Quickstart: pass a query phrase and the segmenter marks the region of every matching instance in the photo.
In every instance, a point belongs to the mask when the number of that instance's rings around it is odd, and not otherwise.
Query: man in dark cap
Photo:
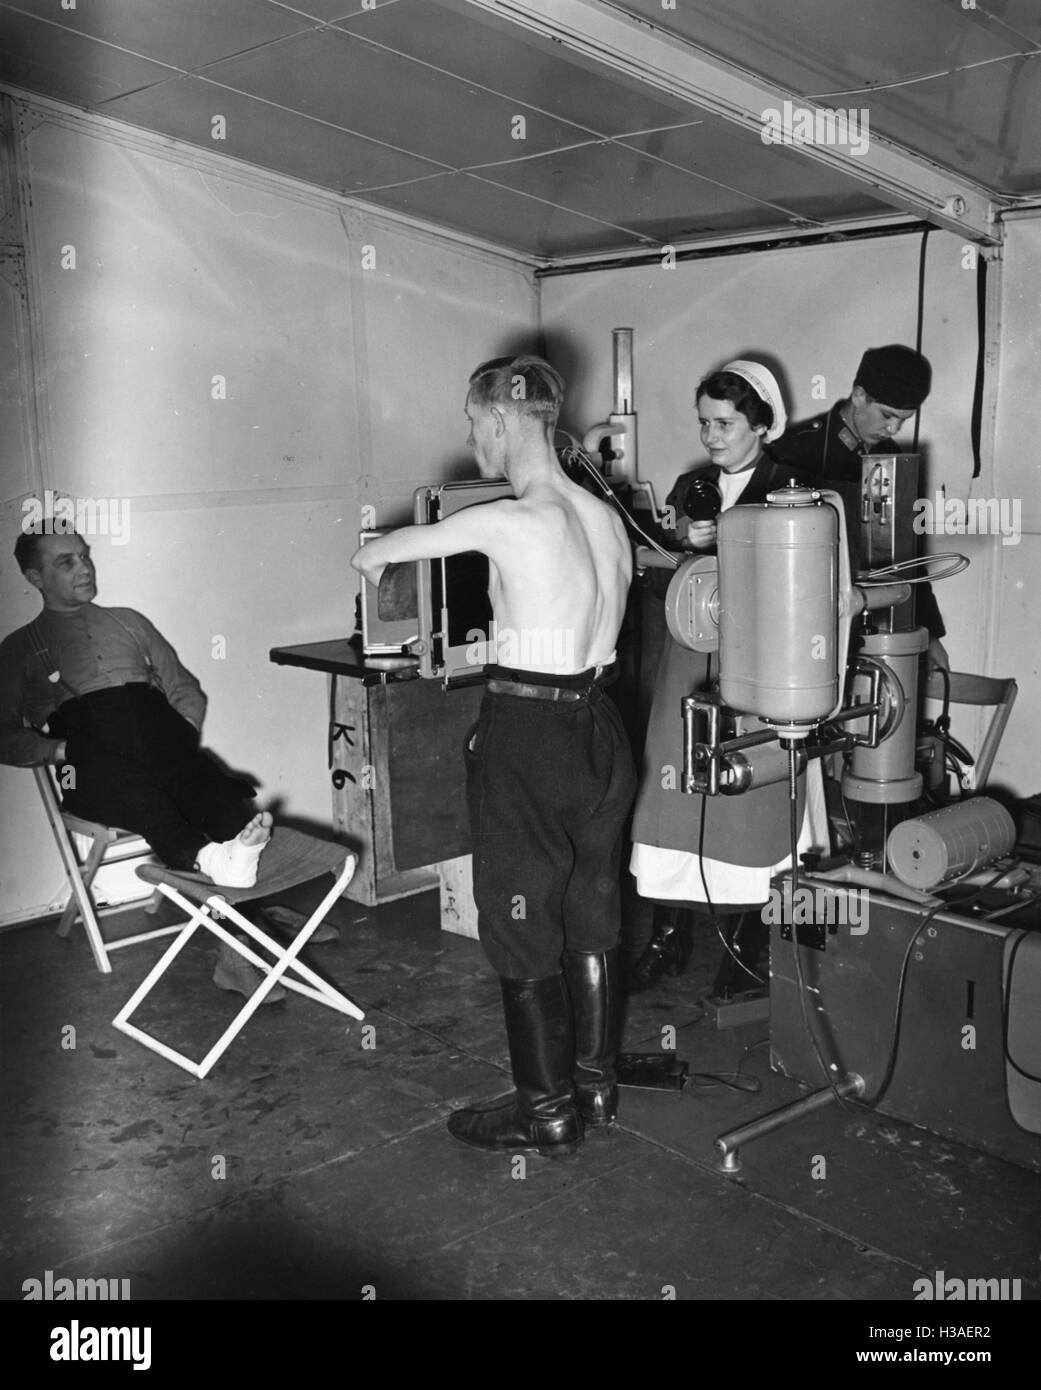
[[[852,490],[860,484],[863,455],[894,452],[893,437],[904,423],[914,415],[930,392],[932,371],[928,360],[916,351],[899,343],[866,350],[862,357],[849,398],[837,402],[830,410],[790,427],[769,448],[769,453],[780,463],[803,470],[817,483],[835,488],[846,503],[848,523],[855,520],[858,509]],[[929,664],[949,669],[949,662],[941,641],[946,630],[930,585],[918,585],[917,618],[930,634]]]
[[[860,481],[862,455],[891,451],[891,440],[903,423],[913,416],[930,392],[931,368],[926,358],[910,348],[897,344],[865,351],[849,397],[822,414],[789,427],[769,450],[781,463],[800,467],[819,482]]]

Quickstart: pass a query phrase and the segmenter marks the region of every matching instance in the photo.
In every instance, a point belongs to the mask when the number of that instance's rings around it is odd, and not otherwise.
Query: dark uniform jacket
[[[828,411],[803,422],[791,425],[769,448],[775,458],[805,471],[815,483],[848,481],[859,483],[861,475],[861,459],[865,453],[889,451],[883,442],[870,447],[864,444],[843,421],[841,411],[846,402],[840,401]]]
[[[870,446],[863,443],[843,421],[841,411],[845,401],[839,401],[831,410],[789,427],[782,436],[769,446],[770,453],[781,463],[799,469],[816,484],[830,487],[842,497],[846,513],[847,527],[851,537],[859,537],[859,490],[864,454],[893,452],[892,444],[882,441]],[[927,628],[931,639],[943,638],[946,630],[930,584],[915,585],[917,622]],[[852,547],[855,568],[858,547],[854,539]]]

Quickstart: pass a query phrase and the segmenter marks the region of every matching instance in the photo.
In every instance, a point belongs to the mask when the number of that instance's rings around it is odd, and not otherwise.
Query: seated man
[[[196,679],[181,665],[172,647],[145,617],[131,609],[97,607],[95,570],[86,541],[76,533],[21,533],[14,555],[24,575],[43,596],[43,610],[35,620],[0,642],[0,762],[21,767],[56,765],[66,812],[140,834],[170,869],[200,872],[221,886],[250,887],[256,880],[259,857],[271,836],[272,816],[253,807],[254,787],[224,773],[198,747],[206,699]],[[221,987],[251,994],[255,984],[253,968],[225,945],[213,980]]]

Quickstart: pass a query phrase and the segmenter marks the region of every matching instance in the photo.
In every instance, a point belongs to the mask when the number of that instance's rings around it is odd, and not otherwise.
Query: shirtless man
[[[564,388],[558,373],[539,357],[523,356],[486,362],[471,375],[465,412],[470,425],[469,443],[483,478],[507,477],[517,498],[473,506],[434,525],[403,528],[361,548],[351,562],[375,584],[388,564],[476,551],[488,556],[497,661],[486,669],[489,681],[478,722],[466,740],[468,799],[474,847],[474,889],[481,941],[501,981],[515,1092],[502,1101],[453,1113],[448,1129],[459,1140],[486,1151],[572,1152],[588,1128],[606,1129],[617,1109],[619,877],[623,830],[636,787],[632,758],[617,710],[602,688],[612,662],[631,577],[631,553],[622,522],[611,508],[566,479],[551,442]]]

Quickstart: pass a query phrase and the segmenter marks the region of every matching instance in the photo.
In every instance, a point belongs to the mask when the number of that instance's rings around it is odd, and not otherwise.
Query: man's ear
[[[27,580],[35,587],[42,592],[43,585],[41,572],[34,568],[29,568],[24,572]]]
[[[506,431],[506,423],[505,414],[500,408],[493,406],[491,412],[495,419],[495,437],[501,437]]]
[[[854,385],[852,389],[850,399],[858,408],[862,408],[865,404],[869,403],[870,399],[862,386],[858,385]]]

